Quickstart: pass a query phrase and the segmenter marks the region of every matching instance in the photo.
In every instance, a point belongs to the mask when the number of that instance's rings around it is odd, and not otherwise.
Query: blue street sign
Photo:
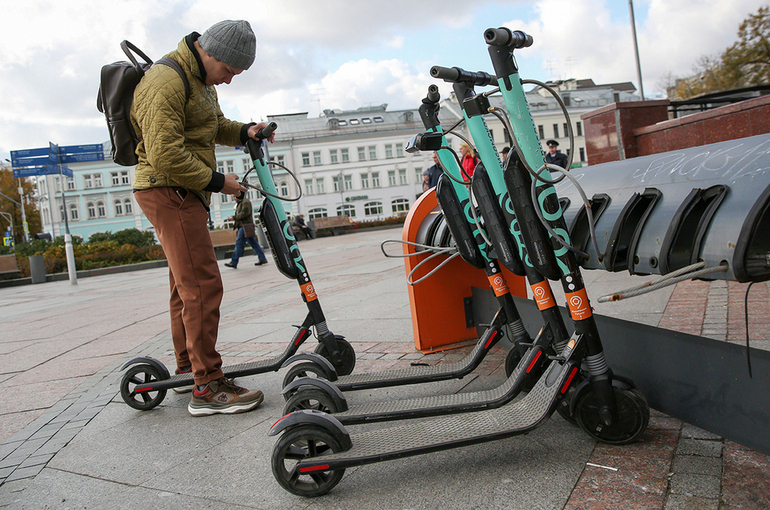
[[[49,164],[31,167],[13,168],[13,177],[18,178],[45,175],[57,175],[62,174],[73,178],[73,173],[71,169],[63,165],[57,165]]]
[[[91,153],[61,154],[59,157],[61,162],[64,163],[89,162],[92,161],[104,161],[104,152],[93,152]]]
[[[28,166],[38,164],[33,161],[38,160],[39,163],[40,157],[46,160],[49,153],[49,148],[40,148],[36,149],[31,149],[11,151],[12,166]]]
[[[59,154],[64,154],[95,153],[102,152],[104,151],[103,144],[92,144],[88,145],[63,146],[59,147]]]
[[[20,157],[12,160],[12,165],[15,167],[20,167],[37,166],[44,165],[50,162],[49,155],[47,152],[44,156],[40,157]]]

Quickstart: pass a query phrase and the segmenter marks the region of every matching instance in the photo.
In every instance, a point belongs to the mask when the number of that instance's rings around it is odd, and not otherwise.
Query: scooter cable
[[[653,282],[648,282],[638,286],[611,294],[599,297],[597,302],[608,302],[619,301],[623,299],[634,297],[650,292],[684,281],[697,278],[707,274],[726,271],[730,267],[726,264],[721,264],[717,266],[709,268],[705,268],[705,262],[701,261],[692,265],[684,267],[672,272]]]

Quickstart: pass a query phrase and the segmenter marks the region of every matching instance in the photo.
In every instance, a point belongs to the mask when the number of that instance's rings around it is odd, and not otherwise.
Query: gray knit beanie
[[[247,70],[255,60],[256,54],[256,37],[248,22],[244,20],[224,20],[213,25],[197,40],[204,51],[218,60],[236,69]]]

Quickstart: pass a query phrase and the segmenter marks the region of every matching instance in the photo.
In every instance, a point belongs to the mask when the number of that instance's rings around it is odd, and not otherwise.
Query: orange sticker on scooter
[[[510,292],[505,279],[500,273],[496,275],[488,275],[488,279],[493,290],[496,296],[499,297],[504,295]]]
[[[307,302],[313,301],[317,299],[318,297],[313,286],[312,282],[305,283],[307,284],[300,285],[302,291],[305,297]]]
[[[573,293],[565,293],[571,314],[573,320],[584,320],[592,316],[592,312],[588,297],[585,289],[581,289]]]
[[[556,303],[551,291],[548,281],[544,281],[542,282],[531,285],[531,289],[539,310],[544,310],[555,307]]]

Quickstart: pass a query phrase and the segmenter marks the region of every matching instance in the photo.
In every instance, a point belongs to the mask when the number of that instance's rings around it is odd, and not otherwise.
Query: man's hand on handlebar
[[[247,131],[249,137],[259,141],[260,139],[258,136],[259,132],[264,128],[268,126],[268,124],[263,122],[255,125],[250,126]],[[274,140],[275,133],[274,135],[274,131],[267,139],[271,144]]]
[[[225,174],[225,184],[220,192],[224,194],[229,194],[236,198],[248,190],[239,182],[236,174],[231,174],[227,173],[229,174]]]

